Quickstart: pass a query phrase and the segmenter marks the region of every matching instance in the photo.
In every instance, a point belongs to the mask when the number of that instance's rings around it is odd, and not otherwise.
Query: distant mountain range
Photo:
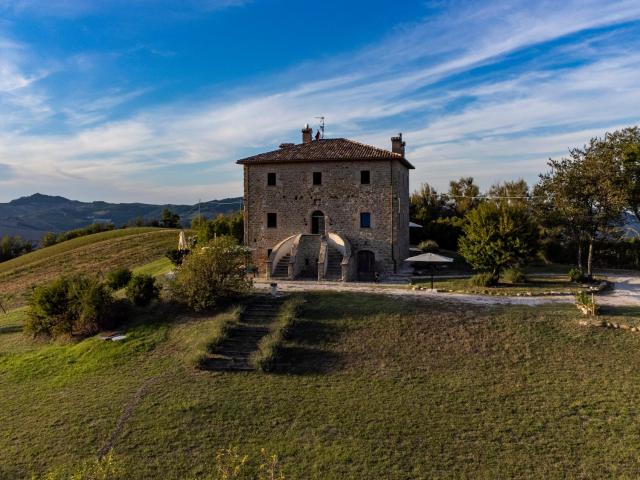
[[[119,227],[140,217],[146,220],[159,219],[164,208],[168,208],[179,215],[183,224],[187,227],[199,211],[209,219],[221,213],[231,213],[241,209],[242,197],[238,197],[209,201],[194,205],[159,205],[139,203],[111,203],[99,201],[85,202],[72,200],[59,196],[50,196],[37,193],[30,196],[24,197],[5,203],[0,203],[0,238],[4,235],[19,235],[25,239],[37,241],[47,232],[62,232],[86,226],[98,222],[109,222]]]

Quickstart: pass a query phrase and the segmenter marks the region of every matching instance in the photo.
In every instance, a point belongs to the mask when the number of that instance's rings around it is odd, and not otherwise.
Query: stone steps
[[[270,275],[274,278],[284,278],[288,277],[289,272],[288,268],[291,258],[291,254],[286,254],[278,263],[272,275]]]
[[[284,299],[280,297],[276,298],[263,296],[248,304],[241,315],[239,323],[231,327],[225,339],[216,348],[205,362],[205,369],[216,371],[237,372],[247,372],[255,370],[250,363],[251,354],[256,351],[261,339],[269,333],[271,325],[278,315]]]

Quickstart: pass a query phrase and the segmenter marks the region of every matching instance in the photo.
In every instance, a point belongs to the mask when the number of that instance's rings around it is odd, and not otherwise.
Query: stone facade
[[[293,250],[296,275],[313,276],[319,274],[317,265],[321,242],[327,234],[334,233],[349,242],[352,267],[344,280],[356,279],[369,254],[358,253],[364,251],[373,252],[376,272],[383,276],[397,271],[409,253],[409,168],[413,168],[404,158],[404,143],[400,144],[401,152],[386,152],[388,158],[342,158],[346,155],[363,155],[360,149],[350,149],[351,143],[359,148],[361,144],[340,139],[345,145],[327,140],[310,141],[306,135],[302,145],[283,144],[282,149],[294,149],[301,146],[300,153],[289,161],[277,157],[271,161],[266,157],[254,162],[250,158],[239,161],[244,167],[245,244],[252,249],[254,266],[260,276],[268,276],[267,267],[270,255],[279,243],[288,238],[301,234]],[[305,143],[316,143],[312,147],[317,150],[305,157]],[[361,226],[361,214],[368,214],[370,227]],[[275,226],[269,224],[269,213],[275,222]]]

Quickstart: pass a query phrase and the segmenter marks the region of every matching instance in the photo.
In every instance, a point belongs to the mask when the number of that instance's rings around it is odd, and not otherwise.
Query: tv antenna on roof
[[[324,139],[325,126],[325,117],[323,116],[318,116],[313,118],[321,120],[320,121],[319,130],[320,128],[320,138],[323,139]]]

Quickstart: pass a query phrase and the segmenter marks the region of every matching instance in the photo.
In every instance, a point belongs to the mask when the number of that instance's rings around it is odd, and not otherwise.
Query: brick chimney
[[[312,130],[307,123],[305,126],[302,130],[302,143],[310,143],[312,140]]]
[[[405,154],[405,143],[402,139],[402,133],[398,133],[398,135],[394,137],[391,137],[392,148],[392,152],[395,153],[401,154],[403,157]]]

